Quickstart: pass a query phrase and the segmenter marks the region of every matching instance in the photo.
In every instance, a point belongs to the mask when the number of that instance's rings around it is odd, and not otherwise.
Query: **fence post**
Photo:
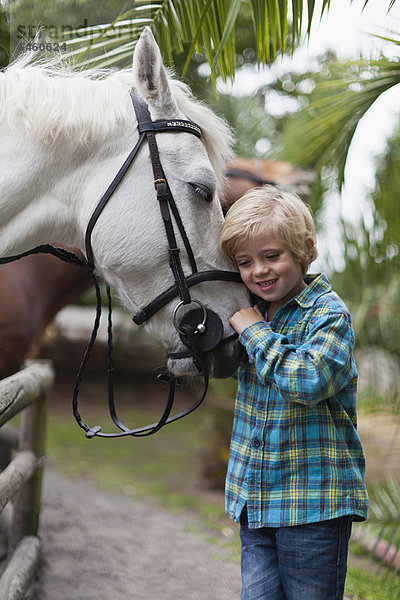
[[[0,474],[0,513],[12,498],[13,502],[11,525],[9,529],[10,551],[5,568],[0,576],[0,600],[22,600],[36,571],[40,556],[41,543],[37,536],[40,508],[42,475],[44,463],[46,411],[46,395],[54,380],[54,373],[48,361],[30,361],[22,371],[0,382],[0,444],[6,449],[0,454],[3,470]],[[21,418],[19,431],[6,422],[20,412]],[[8,456],[16,451],[16,455],[6,467],[4,463]]]
[[[38,531],[41,497],[41,492],[45,455],[45,436],[47,411],[46,393],[42,392],[41,397],[36,402],[25,408],[22,412],[19,433],[18,451],[31,451],[37,458],[37,467],[31,479],[21,487],[20,491],[16,495],[13,502],[13,515],[11,524],[10,541],[11,548],[14,549],[18,543],[23,537],[32,535],[36,536]]]

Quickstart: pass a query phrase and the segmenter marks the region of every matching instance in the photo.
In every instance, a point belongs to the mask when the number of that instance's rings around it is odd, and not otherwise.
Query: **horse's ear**
[[[146,101],[160,113],[160,116],[178,117],[178,109],[171,90],[168,79],[159,48],[149,27],[145,27],[136,45],[133,57],[133,68],[137,91],[143,96]]]

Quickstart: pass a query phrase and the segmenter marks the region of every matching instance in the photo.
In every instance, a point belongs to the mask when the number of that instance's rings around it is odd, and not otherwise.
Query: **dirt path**
[[[44,488],[40,531],[44,554],[37,581],[30,589],[26,600],[203,600],[232,600],[240,597],[240,566],[228,560],[222,549],[205,541],[202,536],[186,531],[189,524],[186,520],[148,504],[134,502],[124,496],[96,490],[90,483],[83,479],[67,479],[47,469]]]

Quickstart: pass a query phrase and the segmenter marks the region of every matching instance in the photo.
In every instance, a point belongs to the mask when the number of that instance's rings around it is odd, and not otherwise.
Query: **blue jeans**
[[[351,534],[352,516],[346,516],[327,521],[290,527],[249,529],[247,521],[247,513],[245,508],[241,516],[240,536],[241,540],[242,600],[343,600],[347,565],[348,543]]]

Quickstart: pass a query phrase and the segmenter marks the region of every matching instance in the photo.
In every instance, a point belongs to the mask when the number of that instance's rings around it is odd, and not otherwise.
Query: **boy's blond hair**
[[[318,253],[315,247],[316,236],[314,223],[311,211],[307,205],[295,194],[286,192],[272,185],[266,185],[259,188],[253,188],[233,204],[227,213],[220,237],[220,248],[231,262],[235,263],[235,255],[239,246],[261,233],[266,232],[274,235],[289,249],[295,260],[301,264],[304,273],[306,273],[309,265],[316,259]]]

